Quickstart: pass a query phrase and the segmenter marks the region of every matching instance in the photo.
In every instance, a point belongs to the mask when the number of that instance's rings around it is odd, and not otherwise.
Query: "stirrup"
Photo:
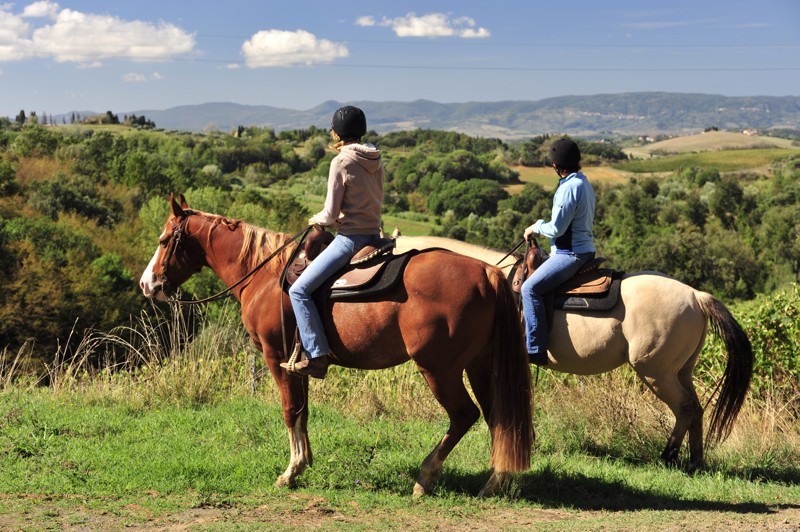
[[[295,342],[293,350],[287,362],[287,368],[289,372],[295,372],[295,365],[300,359],[303,349],[301,341],[299,339]]]

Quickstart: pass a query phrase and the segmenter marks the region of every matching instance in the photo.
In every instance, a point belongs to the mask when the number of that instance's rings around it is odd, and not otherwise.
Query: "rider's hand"
[[[527,242],[535,233],[534,228],[534,224],[525,229],[524,236],[524,238]]]

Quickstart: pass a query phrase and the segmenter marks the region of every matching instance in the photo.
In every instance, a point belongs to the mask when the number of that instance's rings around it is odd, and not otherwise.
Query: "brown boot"
[[[298,362],[293,363],[292,361],[280,363],[280,366],[285,369],[291,374],[296,375],[308,376],[314,378],[321,379],[325,378],[330,362],[329,356],[325,355],[314,358],[308,358],[305,352],[302,352],[302,359]]]

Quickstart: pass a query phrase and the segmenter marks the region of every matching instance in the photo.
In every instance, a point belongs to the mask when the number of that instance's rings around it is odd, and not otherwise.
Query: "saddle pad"
[[[379,257],[376,264],[366,268],[356,268],[348,271],[344,276],[340,276],[331,283],[326,283],[320,290],[330,290],[329,299],[333,301],[340,301],[371,296],[388,290],[394,287],[400,279],[407,263],[410,258],[417,253],[416,249],[400,255],[391,255]],[[360,270],[373,270],[377,271],[377,275],[371,276],[357,286],[348,282],[347,286],[336,286],[342,278]]]
[[[605,292],[598,294],[584,293],[577,295],[570,293],[560,293],[555,296],[553,303],[555,309],[570,310],[605,311],[612,309],[617,303],[619,298],[621,277],[615,276],[610,281],[610,288]]]

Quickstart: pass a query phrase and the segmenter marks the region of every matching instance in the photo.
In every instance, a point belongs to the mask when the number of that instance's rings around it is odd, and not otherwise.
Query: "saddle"
[[[620,283],[623,273],[607,268],[599,268],[607,260],[602,257],[597,257],[588,262],[573,276],[550,293],[543,296],[546,308],[548,327],[552,326],[552,318],[554,310],[578,311],[576,310],[602,312],[610,310],[616,305],[619,298]],[[528,252],[516,262],[509,275],[513,291],[519,296],[522,284],[549,256],[534,242]]]
[[[415,254],[416,249],[400,255],[393,255],[392,251],[397,246],[394,239],[382,239],[375,245],[366,246],[358,251],[347,266],[332,276],[315,294],[315,299],[324,296],[331,300],[344,300],[375,295],[394,287],[400,278],[409,258]],[[282,286],[286,292],[311,262],[333,241],[333,234],[320,229],[314,229],[304,241],[303,247],[290,262],[285,271],[285,281]]]

